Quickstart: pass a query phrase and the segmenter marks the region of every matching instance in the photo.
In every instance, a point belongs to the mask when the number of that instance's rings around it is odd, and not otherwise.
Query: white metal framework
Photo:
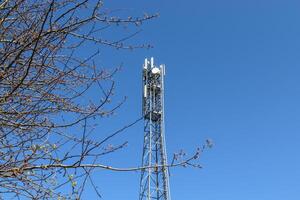
[[[141,172],[139,200],[170,200],[169,181],[169,175],[167,166],[167,160],[165,140],[164,129],[164,81],[165,69],[164,65],[160,65],[159,67],[155,66],[153,58],[149,59],[151,60],[146,59],[143,68],[143,105],[144,127],[144,142],[143,149],[142,166],[150,167]]]

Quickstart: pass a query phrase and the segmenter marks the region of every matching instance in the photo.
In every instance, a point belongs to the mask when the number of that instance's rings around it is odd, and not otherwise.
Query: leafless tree
[[[87,122],[109,116],[124,103],[110,102],[114,92],[114,82],[112,77],[119,69],[109,70],[95,66],[93,60],[98,51],[83,59],[79,52],[84,45],[103,46],[120,49],[148,48],[148,45],[137,45],[127,44],[127,40],[136,34],[135,32],[128,36],[123,34],[123,38],[107,39],[99,36],[113,26],[140,26],[143,22],[158,16],[145,14],[141,17],[132,17],[120,18],[104,7],[101,0],[90,1],[86,0],[0,0],[0,7],[0,198],[51,199],[80,199],[87,182],[91,183],[100,198],[91,176],[92,169],[99,168],[115,171],[134,171],[156,166],[139,166],[131,168],[117,168],[99,163],[99,158],[106,154],[112,153],[124,147],[126,143],[114,146],[108,146],[109,140],[142,119],[142,117],[98,141],[91,137],[93,127]],[[199,166],[192,163],[208,145],[204,145],[190,158],[180,159],[183,153],[175,154],[173,161],[170,166]],[[90,98],[90,91],[96,88],[101,92],[99,98]],[[72,190],[66,193],[66,187]]]

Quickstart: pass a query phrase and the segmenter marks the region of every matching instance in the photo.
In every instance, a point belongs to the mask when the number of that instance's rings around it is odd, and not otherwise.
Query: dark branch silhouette
[[[99,163],[99,157],[114,152],[125,147],[127,142],[114,146],[107,144],[111,139],[125,130],[142,120],[143,115],[135,121],[126,125],[103,139],[96,141],[90,137],[93,128],[88,122],[111,116],[124,102],[115,103],[112,99],[114,94],[115,84],[113,77],[120,69],[108,70],[95,65],[93,59],[100,53],[97,49],[89,57],[83,58],[77,55],[85,45],[98,46],[106,46],[111,48],[122,49],[147,48],[152,46],[143,44],[138,46],[126,42],[140,31],[138,30],[126,36],[121,30],[121,38],[107,39],[101,36],[103,31],[107,31],[109,27],[120,26],[129,26],[136,27],[148,20],[157,17],[157,14],[134,17],[121,18],[104,8],[103,1],[73,0],[49,0],[45,1],[33,0],[2,0],[0,4],[0,198],[5,199],[6,195],[17,198],[40,199],[80,199],[87,181],[91,183],[97,195],[101,196],[91,177],[92,169],[99,168],[114,171],[134,171],[162,167],[160,166],[145,166],[126,168],[119,168],[105,164]],[[180,160],[178,155],[168,167],[183,166],[189,165],[198,167],[193,161],[198,160],[202,147],[192,157]],[[89,92],[96,89],[100,91],[95,98],[89,98]],[[71,187],[71,193],[66,193],[66,187]]]

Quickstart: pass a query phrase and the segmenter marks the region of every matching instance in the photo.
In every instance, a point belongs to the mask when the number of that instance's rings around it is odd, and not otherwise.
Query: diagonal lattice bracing
[[[166,146],[165,144],[164,129],[164,65],[156,66],[154,64],[153,57],[150,60],[146,59],[143,68],[143,104],[144,126],[144,140],[142,162],[142,166],[150,166],[141,172],[140,187],[139,200],[170,200],[168,167],[166,167],[167,163]]]

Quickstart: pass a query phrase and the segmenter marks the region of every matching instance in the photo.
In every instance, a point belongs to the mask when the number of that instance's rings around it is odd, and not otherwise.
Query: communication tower
[[[144,128],[144,138],[142,162],[142,166],[146,167],[141,173],[140,185],[139,200],[170,200],[169,179],[168,167],[166,167],[167,163],[166,147],[165,143],[164,126],[164,84],[165,66],[163,65],[158,66],[154,65],[154,60],[152,57],[150,60],[146,59],[143,68],[142,78],[143,82],[143,96],[142,100],[143,104]]]

